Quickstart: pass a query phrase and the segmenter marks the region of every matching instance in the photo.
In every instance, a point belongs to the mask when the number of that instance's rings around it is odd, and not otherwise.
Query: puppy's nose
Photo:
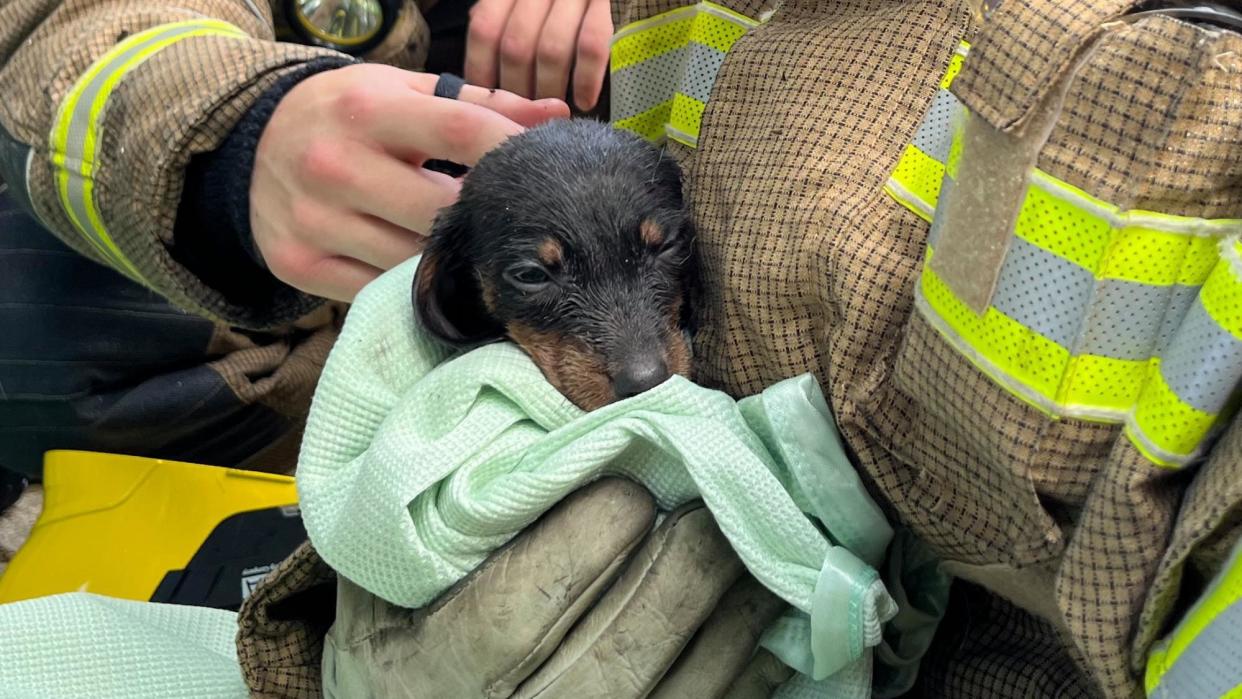
[[[629,362],[618,371],[613,378],[614,382],[615,393],[618,399],[625,399],[642,393],[664,382],[670,376],[666,363],[657,353],[643,356]]]

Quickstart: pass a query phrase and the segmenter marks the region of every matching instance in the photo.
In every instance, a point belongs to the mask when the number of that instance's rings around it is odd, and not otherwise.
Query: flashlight
[[[361,55],[381,43],[392,30],[402,12],[407,9],[403,0],[287,0],[286,15],[290,28],[308,43],[336,50],[353,55]]]

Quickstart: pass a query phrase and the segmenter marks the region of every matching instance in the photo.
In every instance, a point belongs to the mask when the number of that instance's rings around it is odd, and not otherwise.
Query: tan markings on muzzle
[[[613,402],[615,397],[603,359],[581,342],[559,334],[540,331],[519,323],[511,323],[507,325],[508,336],[527,353],[552,385],[572,402],[584,410],[590,411]]]
[[[692,354],[681,329],[681,313],[684,302],[683,296],[678,294],[671,305],[666,320],[666,329],[664,335],[666,365],[671,373],[691,378],[692,364]]]

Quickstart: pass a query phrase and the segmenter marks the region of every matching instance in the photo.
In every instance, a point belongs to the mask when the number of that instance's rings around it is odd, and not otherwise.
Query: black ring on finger
[[[439,97],[456,100],[460,94],[462,87],[466,84],[463,79],[450,73],[442,73],[436,83],[433,92],[434,96]]]

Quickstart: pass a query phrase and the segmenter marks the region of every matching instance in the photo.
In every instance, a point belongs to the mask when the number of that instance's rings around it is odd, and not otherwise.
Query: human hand
[[[310,294],[348,302],[373,278],[422,251],[436,212],[456,199],[460,181],[422,166],[429,160],[446,160],[469,166],[507,137],[549,119],[568,117],[568,107],[559,100],[532,101],[510,93],[465,86],[456,100],[432,96],[438,76],[414,73],[383,65],[360,64],[320,73],[301,81],[279,102],[258,143],[250,192],[250,221],[256,246],[273,275]]]
[[[571,495],[427,608],[414,611],[397,607],[339,577],[336,619],[324,642],[323,683],[325,697],[385,696],[394,699],[421,697],[609,697],[613,698],[766,697],[793,672],[765,650],[755,652],[761,632],[788,606],[749,575],[700,501],[672,513],[652,531],[656,511],[650,494],[632,482],[612,479],[595,482]]]
[[[468,82],[485,87],[497,87],[530,98],[565,98],[572,66],[574,103],[584,111],[592,109],[598,102],[609,57],[609,44],[613,30],[610,3],[606,0],[479,0],[471,9],[464,76]]]

